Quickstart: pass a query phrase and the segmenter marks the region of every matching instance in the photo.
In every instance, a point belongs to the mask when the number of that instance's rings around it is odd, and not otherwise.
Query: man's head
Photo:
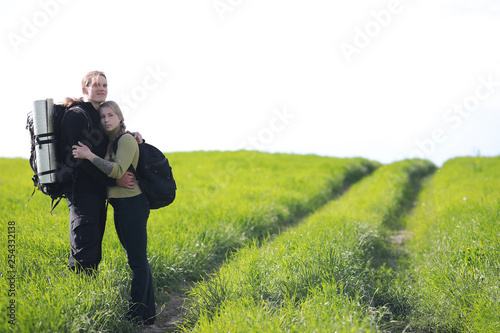
[[[104,73],[100,71],[91,71],[84,76],[82,80],[82,90],[84,98],[84,101],[92,103],[97,110],[100,104],[106,100],[108,91],[107,84],[107,79]]]

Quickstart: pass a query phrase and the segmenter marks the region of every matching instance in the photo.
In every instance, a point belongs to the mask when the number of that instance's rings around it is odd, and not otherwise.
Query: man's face
[[[106,78],[101,75],[99,75],[95,81],[89,86],[82,89],[86,101],[97,103],[101,103],[105,101],[107,96],[108,89],[107,88],[107,82]]]

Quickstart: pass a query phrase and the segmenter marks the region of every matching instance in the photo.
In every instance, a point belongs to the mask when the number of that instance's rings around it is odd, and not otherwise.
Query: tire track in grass
[[[411,255],[408,270],[395,289],[401,289],[403,294],[413,300],[407,315],[408,328],[406,332],[500,332],[500,294],[498,286],[498,277],[500,270],[500,213],[500,157],[459,157],[447,161],[427,184],[419,198],[420,203],[406,223],[413,232],[414,236],[408,244]]]
[[[263,331],[286,330],[299,331],[316,323],[322,329],[372,329],[383,324],[387,311],[377,294],[379,285],[391,278],[390,270],[385,270],[383,260],[388,251],[383,234],[390,228],[397,229],[401,217],[414,197],[415,188],[422,178],[433,172],[436,167],[428,161],[412,161],[404,161],[379,168],[375,173],[356,184],[342,197],[329,203],[316,213],[307,217],[304,222],[275,237],[273,241],[261,246],[257,243],[241,250],[209,280],[198,284],[192,289],[187,324],[197,332],[238,330]],[[329,310],[331,316],[324,322],[314,322]],[[330,301],[324,302],[326,293]],[[331,318],[337,318],[338,322],[332,322]],[[340,307],[335,309],[334,303]]]
[[[302,203],[294,204],[290,209],[293,213],[277,224],[276,228],[269,230],[266,236],[253,237],[254,244],[260,244],[265,243],[288,228],[292,228],[326,203],[339,197],[348,190],[348,188],[361,179],[369,175],[381,164],[366,160],[361,160],[357,161],[353,159],[351,164],[346,164],[346,168],[343,174],[338,174],[339,177],[335,177],[329,181],[329,188],[328,193],[318,193],[314,196],[306,199],[312,203],[311,207],[305,207]],[[192,288],[188,284],[184,284],[179,288],[183,291],[168,291],[169,300],[157,311],[159,313],[158,317],[157,324],[151,327],[144,327],[141,332],[153,333],[155,332],[176,331],[178,325],[183,317],[185,299]],[[216,262],[212,270],[206,273],[204,278],[208,280],[222,265],[222,262]],[[229,253],[229,257],[238,250],[234,249]]]
[[[407,230],[406,225],[406,220],[407,216],[411,215],[417,203],[417,198],[422,189],[423,182],[435,172],[436,166],[432,166],[424,170],[416,168],[410,168],[408,175],[408,183],[397,199],[398,203],[391,212],[387,215],[382,224],[383,228],[381,229],[382,233],[381,242],[378,244],[379,248],[375,249],[372,254],[374,264],[377,266],[386,265],[395,271],[400,269],[401,260],[407,257],[405,246],[406,241],[412,236],[411,231]]]
[[[179,174],[179,182],[184,191],[172,210],[152,213],[148,222],[152,257],[150,265],[156,273],[157,285],[170,286],[169,290],[176,290],[175,285],[187,281],[195,281],[227,258],[227,254],[255,239],[263,239],[270,233],[277,232],[281,226],[320,207],[341,191],[347,178],[354,177],[353,181],[371,172],[381,164],[358,158],[344,159],[322,157],[311,155],[263,154],[252,153],[252,163],[248,163],[246,151],[233,153],[197,154],[187,156]],[[224,163],[233,164],[230,172],[214,183],[210,170],[226,170]],[[167,250],[164,245],[165,238],[171,242]],[[166,220],[169,224],[168,229],[163,225]]]
[[[399,290],[393,290],[391,287],[399,276],[405,274],[411,264],[409,260],[410,254],[406,246],[406,242],[413,237],[412,231],[407,228],[406,222],[409,216],[412,216],[417,205],[417,200],[426,181],[433,176],[437,168],[433,165],[429,165],[426,169],[410,168],[408,175],[408,183],[397,199],[398,203],[382,222],[381,229],[381,237],[374,242],[372,250],[369,252],[375,284],[377,288],[371,299],[370,308],[387,308],[387,313],[383,316],[381,324],[386,330],[393,332],[405,331],[407,324],[407,314],[412,305],[407,296]]]

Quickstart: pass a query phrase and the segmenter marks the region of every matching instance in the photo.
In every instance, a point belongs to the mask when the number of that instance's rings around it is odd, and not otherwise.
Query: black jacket
[[[108,177],[88,160],[76,159],[72,157],[72,146],[78,144],[79,141],[83,143],[89,147],[93,153],[102,158],[106,157],[105,156],[109,141],[107,136],[103,131],[100,124],[100,117],[98,112],[90,102],[76,102],[65,114],[61,127],[61,144],[60,148],[64,155],[65,163],[74,169],[73,180],[66,184],[64,191],[67,194],[75,192],[83,192],[99,194],[106,194],[106,186],[115,186],[117,181]],[[85,112],[78,110],[75,106],[82,108]]]

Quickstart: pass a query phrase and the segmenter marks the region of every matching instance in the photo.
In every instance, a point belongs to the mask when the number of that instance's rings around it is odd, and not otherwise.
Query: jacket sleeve
[[[73,145],[77,145],[80,141],[93,151],[91,142],[88,136],[88,120],[86,116],[80,112],[75,112],[69,111],[65,117],[62,129],[62,133],[66,138],[67,144],[65,148],[67,154],[66,163],[70,166],[74,167],[78,172],[82,172],[87,174],[99,184],[103,186],[116,186],[116,180],[108,177],[96,167],[88,160],[76,159],[70,154]]]

